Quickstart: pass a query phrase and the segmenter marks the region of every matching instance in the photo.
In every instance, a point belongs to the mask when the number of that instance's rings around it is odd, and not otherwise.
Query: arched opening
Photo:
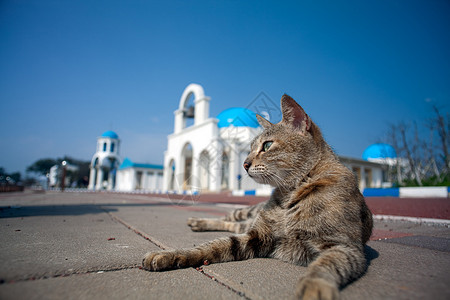
[[[183,182],[183,190],[190,190],[192,185],[192,166],[193,152],[192,147],[190,143],[187,143],[184,147],[182,153],[182,163],[184,163],[184,174],[182,174]]]
[[[229,158],[226,152],[224,150],[222,157],[221,179],[221,189],[224,190],[228,190],[229,188]]]
[[[203,151],[200,155],[199,167],[200,169],[199,175],[200,177],[200,188],[203,190],[209,190],[210,168],[210,159],[209,155],[207,151]]]
[[[195,114],[195,96],[193,92],[189,93],[185,102],[184,110],[183,111],[184,125],[183,129],[191,126],[194,124]]]
[[[168,190],[172,190],[171,191],[175,190],[175,161],[172,159],[169,164],[168,173],[169,171],[168,179],[169,177],[169,183]]]
[[[200,85],[196,84],[190,84],[184,91],[180,99],[178,110],[175,111],[175,121],[174,132],[178,133],[182,131],[187,127],[202,123],[207,120],[209,113],[209,97],[205,97],[203,89]]]
[[[116,178],[118,163],[117,159],[113,157],[109,157],[108,159],[110,163],[109,162],[109,166],[107,166],[107,177],[108,178],[104,179],[108,181],[108,186],[110,189],[114,189],[116,184]]]

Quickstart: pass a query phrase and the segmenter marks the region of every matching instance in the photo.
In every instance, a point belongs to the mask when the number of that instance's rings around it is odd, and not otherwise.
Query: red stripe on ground
[[[374,240],[387,239],[403,237],[407,236],[411,236],[414,234],[399,232],[391,231],[376,229],[374,229],[370,238],[370,240]]]
[[[218,216],[222,216],[226,215],[226,213],[222,211],[213,209],[196,207],[194,206],[182,206],[174,205],[173,208],[174,208],[187,211],[206,212],[207,213]]]
[[[386,215],[403,216],[425,218],[450,219],[450,200],[447,198],[407,198],[385,197],[366,197],[366,202],[373,214],[380,215]]]

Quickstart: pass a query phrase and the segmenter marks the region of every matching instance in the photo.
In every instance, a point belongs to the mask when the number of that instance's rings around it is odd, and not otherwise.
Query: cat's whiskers
[[[287,185],[288,187],[288,185],[286,180],[275,172],[272,172],[268,171],[266,175],[269,179],[273,180],[273,181],[278,189],[279,187],[281,190],[288,191]]]

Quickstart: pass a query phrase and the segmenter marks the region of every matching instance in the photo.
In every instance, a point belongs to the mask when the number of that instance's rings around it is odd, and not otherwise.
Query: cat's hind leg
[[[258,204],[246,207],[240,208],[234,210],[223,218],[227,221],[243,221],[251,219],[254,219],[259,212],[264,206],[266,202],[263,202]]]
[[[236,233],[242,233],[246,231],[250,227],[251,223],[250,221],[242,222],[228,221],[224,219],[219,219],[197,218],[189,218],[187,223],[191,228],[192,231],[226,231]]]
[[[234,210],[224,217],[220,218],[197,218],[193,217],[188,219],[187,224],[194,231],[226,231],[236,233],[243,233],[247,231],[252,223],[254,219],[259,212],[262,208],[266,202],[263,202],[258,204],[251,206],[240,208]]]

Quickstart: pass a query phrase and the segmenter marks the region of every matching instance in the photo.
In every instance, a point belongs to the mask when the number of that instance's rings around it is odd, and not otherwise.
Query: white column
[[[95,190],[96,170],[94,167],[91,167],[90,172],[89,182],[88,189],[93,190]]]
[[[176,164],[175,175],[174,190],[175,190],[180,193],[183,192],[184,181],[185,175],[185,166],[186,162],[183,153],[182,153],[180,157],[178,159],[178,164]]]
[[[170,181],[172,173],[171,166],[165,164],[164,167],[163,179],[163,183],[162,190],[164,191],[168,191],[169,189]]]
[[[237,188],[237,169],[236,164],[237,166],[238,157],[239,157],[236,152],[237,151],[237,147],[236,142],[233,141],[231,145],[229,163],[229,186],[230,190],[236,190]]]
[[[175,117],[174,132],[174,133],[178,133],[182,131],[185,126],[186,121],[185,121],[183,112],[184,111],[179,109],[174,112]]]
[[[191,190],[194,191],[199,191],[201,187],[200,184],[200,164],[199,166],[200,158],[200,153],[196,152],[198,151],[193,151],[192,155],[193,155],[192,159],[192,163],[191,182]],[[198,149],[198,147],[195,148]]]
[[[361,166],[360,169],[361,174],[360,177],[361,175],[360,182],[360,190],[363,191],[365,189],[366,185],[365,170],[364,166]]]
[[[130,179],[131,185],[131,191],[137,190],[136,189],[136,173],[134,168],[130,168],[129,171],[131,173],[129,173],[131,180]]]
[[[101,167],[99,167],[97,173],[97,179],[96,188],[97,190],[102,189],[103,175],[104,177],[103,171]]]
[[[113,175],[111,171],[111,169],[108,174],[108,179],[107,190],[112,190],[113,188]]]
[[[220,192],[221,186],[221,173],[222,163],[223,147],[221,143],[216,139],[212,144],[212,148],[209,153],[210,157],[209,172],[210,172],[209,177],[210,182],[209,187],[211,191]]]
[[[149,189],[148,183],[148,179],[149,177],[146,170],[145,169],[143,170],[142,171],[141,184],[141,188],[142,190],[146,190]]]
[[[195,117],[194,124],[197,125],[201,124],[207,120],[209,116],[209,106],[210,98],[205,96],[205,97],[198,99],[195,100]]]

